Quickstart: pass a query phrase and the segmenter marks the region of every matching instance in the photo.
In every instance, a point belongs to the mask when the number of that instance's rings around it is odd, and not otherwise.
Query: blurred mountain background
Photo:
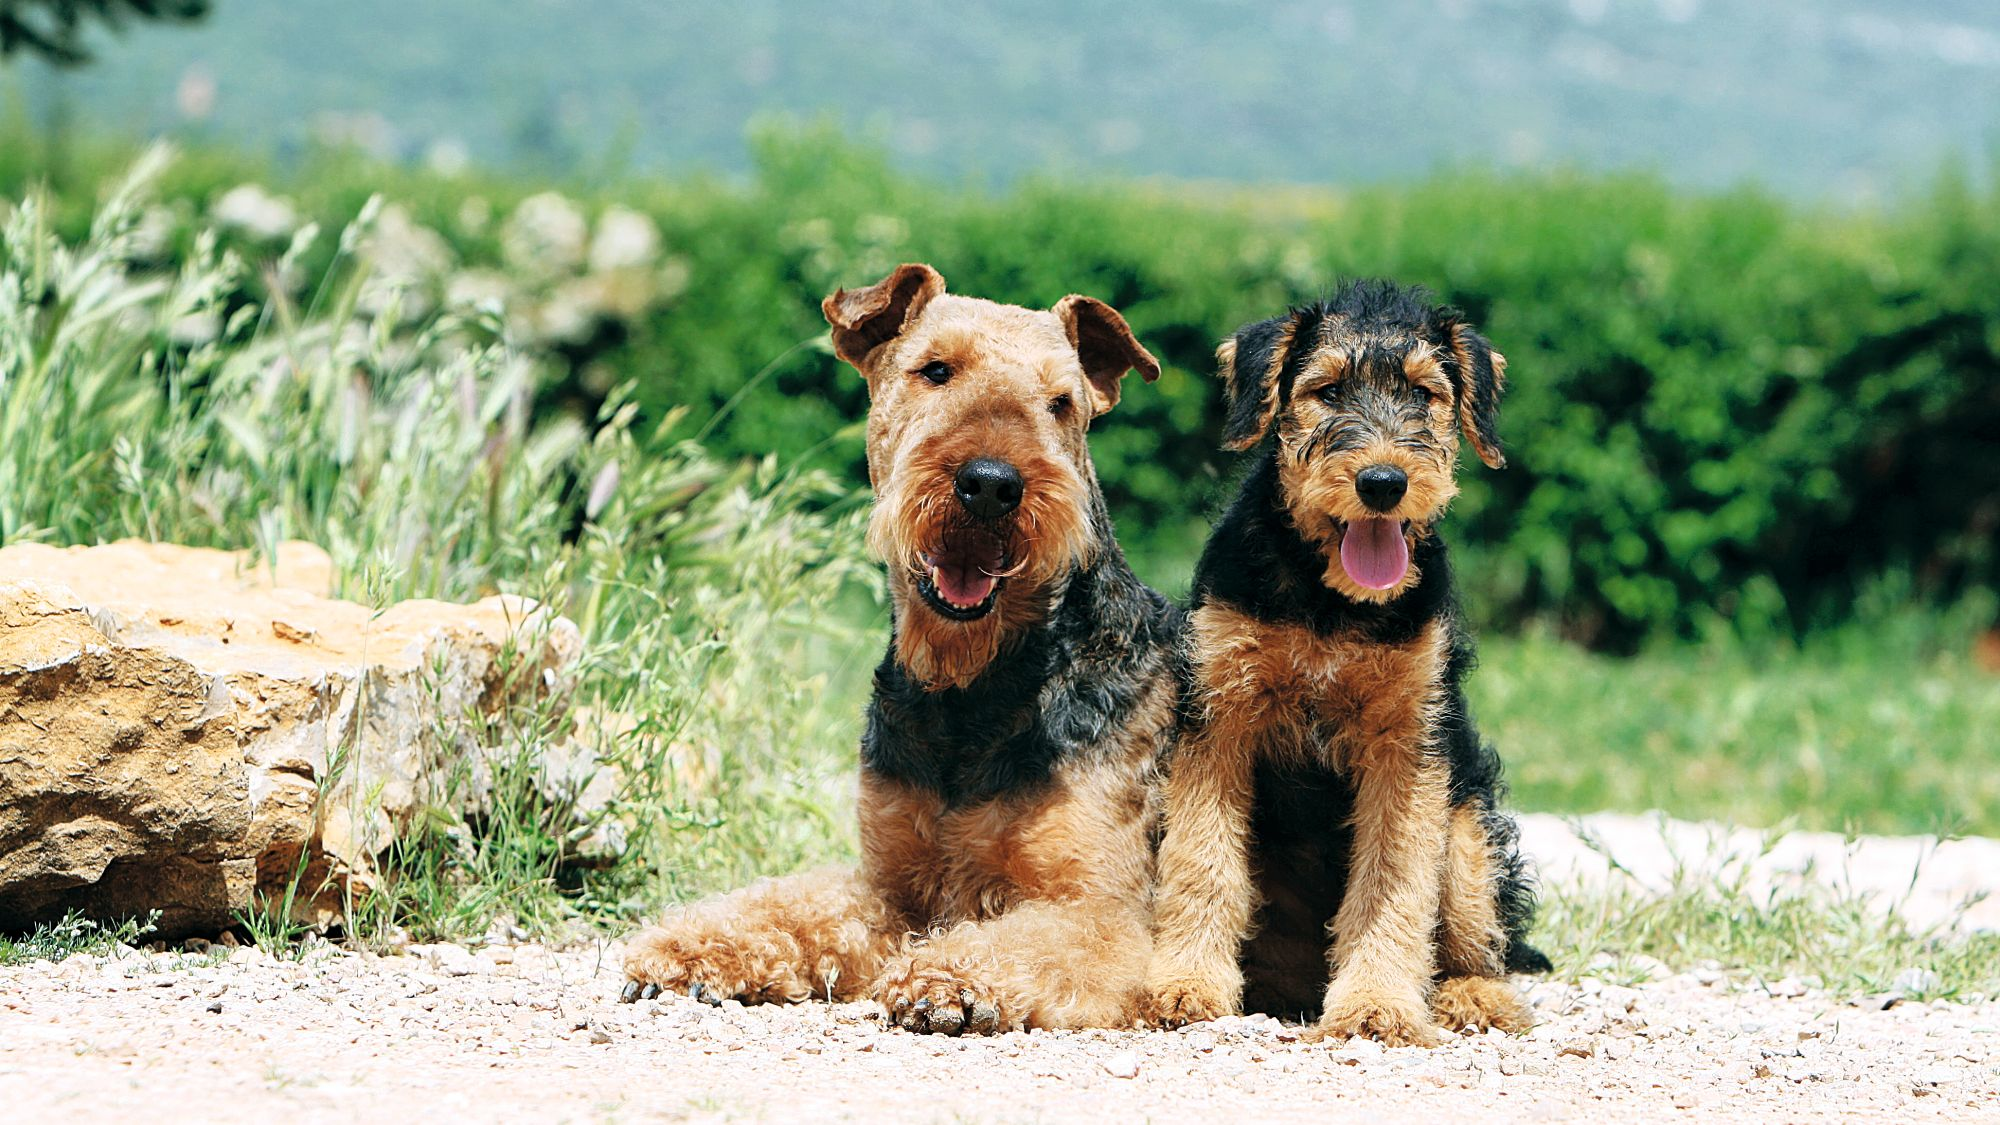
[[[1756,0],[1416,0],[1406,3],[1259,3],[1177,0],[1122,6],[1027,0],[979,6],[908,2],[556,0],[300,3],[295,0],[218,0],[195,26],[143,24],[90,36],[94,64],[62,70],[27,58],[0,71],[0,93],[40,119],[78,117],[96,128],[212,134],[282,154],[330,141],[449,169],[471,163],[573,172],[580,166],[615,172],[739,171],[747,167],[746,127],[760,115],[819,116],[881,143],[911,171],[1005,181],[1031,171],[1293,183],[1366,182],[1412,177],[1446,164],[1653,170],[1680,186],[1707,188],[1754,180],[1796,197],[1849,203],[1896,197],[1927,182],[1954,155],[1982,167],[2000,116],[2000,5],[1988,0]]]

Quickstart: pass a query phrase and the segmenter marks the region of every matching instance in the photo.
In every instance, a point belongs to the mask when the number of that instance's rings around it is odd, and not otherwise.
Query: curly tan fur
[[[877,493],[867,532],[870,549],[886,563],[898,615],[897,656],[916,676],[937,687],[967,686],[989,665],[1002,644],[1045,616],[1047,599],[1034,597],[1089,560],[1095,546],[1088,501],[1097,486],[1085,444],[1089,421],[1115,400],[1089,373],[1060,315],[941,293],[920,304],[903,331],[860,358],[857,365],[868,380],[871,399],[866,445],[870,481]],[[1023,570],[1009,582],[1023,593],[1001,600],[994,613],[974,623],[952,622],[913,610],[914,579],[924,571],[923,557],[962,514],[953,492],[953,472],[975,456],[996,457],[1017,467],[1029,484],[1012,525],[1007,558]],[[916,374],[931,361],[968,375],[952,384],[934,385]],[[1066,311],[1087,308],[1066,297]]]
[[[1506,946],[1506,935],[1498,913],[1497,866],[1490,837],[1476,809],[1464,805],[1451,810],[1438,931],[1438,969],[1443,978],[1431,1003],[1438,1023],[1449,1031],[1499,1029],[1512,1033],[1526,1030],[1534,1022],[1525,1001],[1509,981],[1501,952]]]
[[[734,892],[679,908],[634,939],[627,953],[627,978],[685,994],[697,986],[715,998],[734,997],[750,1002],[790,1003],[812,999],[851,1000],[863,997],[886,957],[897,949],[889,916],[877,894],[854,871],[828,868],[782,878],[765,879]]]
[[[1445,835],[1428,827],[1445,823],[1444,769],[1426,750],[1423,736],[1436,702],[1435,685],[1444,658],[1444,630],[1431,627],[1407,646],[1385,646],[1323,636],[1306,628],[1263,621],[1227,606],[1211,603],[1190,617],[1198,717],[1177,748],[1167,786],[1167,834],[1161,853],[1155,954],[1148,978],[1154,1020],[1177,1025],[1237,1011],[1243,979],[1236,960],[1253,904],[1249,832],[1250,780],[1259,758],[1313,758],[1352,777],[1357,793],[1353,865],[1330,956],[1342,968],[1328,992],[1321,1026],[1342,1034],[1369,1033],[1398,1042],[1431,1042],[1421,1031],[1438,901]]]

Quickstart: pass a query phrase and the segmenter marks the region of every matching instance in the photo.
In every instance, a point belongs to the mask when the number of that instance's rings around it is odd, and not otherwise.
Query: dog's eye
[[[1418,402],[1423,405],[1428,406],[1434,402],[1436,398],[1435,392],[1431,388],[1421,385],[1414,385],[1414,394]]]
[[[1339,383],[1329,383],[1315,390],[1313,395],[1329,405],[1336,403],[1339,395]]]
[[[919,369],[919,374],[934,384],[942,385],[948,382],[953,373],[951,367],[943,361],[932,361]]]
[[[1050,402],[1049,410],[1052,415],[1062,416],[1068,413],[1072,405],[1072,398],[1068,393],[1056,395]]]

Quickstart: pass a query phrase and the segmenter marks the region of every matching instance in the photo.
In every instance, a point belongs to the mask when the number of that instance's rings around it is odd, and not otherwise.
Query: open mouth
[[[1009,568],[1005,543],[1001,537],[980,529],[960,529],[947,532],[936,549],[921,556],[924,569],[915,584],[924,601],[939,615],[958,621],[973,621],[992,611],[1006,579],[1020,571],[1020,565]]]
[[[1402,519],[1370,517],[1348,521],[1342,529],[1339,559],[1348,577],[1361,587],[1373,590],[1388,590],[1402,582],[1409,571],[1410,556]]]

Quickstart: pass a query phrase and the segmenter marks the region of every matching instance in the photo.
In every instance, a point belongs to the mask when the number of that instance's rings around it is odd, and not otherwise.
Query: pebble
[[[1382,1044],[1373,1040],[1357,1038],[1348,1040],[1334,1047],[1331,1052],[1334,1059],[1346,1065],[1355,1065],[1382,1060],[1387,1053]]]
[[[1137,1053],[1129,1050],[1117,1053],[1104,1061],[1103,1066],[1106,1072],[1115,1078],[1128,1079],[1137,1078],[1141,1068],[1141,1059]]]
[[[1899,972],[1891,981],[1891,991],[1907,996],[1923,995],[1935,992],[1941,987],[1941,980],[1934,971],[1922,968],[1912,967]]]
[[[410,947],[411,953],[420,953],[439,971],[451,977],[462,977],[480,973],[483,967],[481,959],[462,946],[452,943],[440,943],[435,945]]]
[[[1569,1040],[1563,1044],[1557,1054],[1562,1057],[1591,1058],[1597,1054],[1597,1044],[1594,1038],[1586,1036]]]

